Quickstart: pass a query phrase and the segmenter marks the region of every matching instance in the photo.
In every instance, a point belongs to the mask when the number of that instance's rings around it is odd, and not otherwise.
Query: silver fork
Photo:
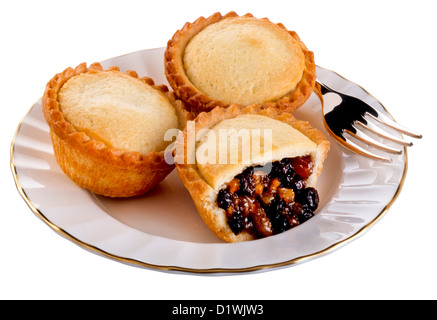
[[[369,105],[360,99],[344,94],[334,90],[329,87],[319,79],[316,80],[321,86],[322,95],[324,96],[329,93],[333,93],[337,95],[341,98],[341,103],[328,106],[324,104],[323,108],[324,120],[325,126],[333,137],[344,146],[349,149],[360,154],[370,157],[374,159],[392,162],[392,158],[379,155],[366,149],[355,142],[359,140],[371,146],[392,154],[401,154],[403,150],[392,147],[374,138],[366,132],[369,131],[383,138],[394,142],[400,146],[412,146],[412,143],[404,140],[401,134],[397,136],[383,129],[384,125],[411,137],[420,139],[423,136],[400,125],[389,117]],[[376,123],[384,124],[382,126]]]

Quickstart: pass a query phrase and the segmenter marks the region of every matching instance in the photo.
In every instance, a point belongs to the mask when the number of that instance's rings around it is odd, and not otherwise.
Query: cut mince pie
[[[168,81],[177,94],[195,113],[212,110],[216,106],[226,107],[233,103],[245,106],[255,104],[265,107],[275,107],[292,111],[302,105],[309,97],[314,88],[316,76],[313,52],[309,51],[295,32],[289,31],[281,24],[274,24],[266,18],[258,19],[249,14],[238,16],[234,11],[223,16],[218,12],[207,18],[202,17],[191,23],[186,23],[182,29],[177,31],[168,43],[165,55],[165,70]]]
[[[165,178],[174,167],[164,161],[164,150],[169,142],[164,142],[164,133],[171,128],[184,128],[187,114],[181,101],[176,99],[166,86],[155,86],[151,78],[139,78],[134,70],[122,74],[116,66],[104,71],[100,64],[93,64],[88,68],[84,63],[74,69],[70,68],[52,78],[48,83],[42,101],[42,107],[45,118],[49,126],[56,159],[63,172],[80,186],[100,195],[115,197],[126,197],[139,195],[145,193]]]
[[[243,109],[235,105],[225,109],[218,107],[211,112],[201,114],[196,120],[197,143],[195,149],[196,163],[189,164],[190,153],[187,140],[187,130],[179,136],[176,145],[176,150],[184,149],[184,159],[179,159],[176,164],[179,175],[187,188],[204,222],[220,238],[229,242],[245,241],[277,234],[299,225],[313,216],[318,206],[319,196],[315,186],[329,148],[329,143],[321,133],[306,122],[297,120],[289,113],[285,113],[273,108],[263,109],[254,105]],[[239,143],[232,148],[232,133],[226,136],[227,142],[223,143],[224,132],[239,132]],[[251,157],[247,157],[247,145],[260,148],[257,152],[250,151]],[[244,138],[242,132],[250,132],[250,138]]]

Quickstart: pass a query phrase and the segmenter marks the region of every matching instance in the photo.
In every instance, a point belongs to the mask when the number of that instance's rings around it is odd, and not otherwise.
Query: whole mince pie
[[[47,84],[42,100],[42,109],[50,130],[50,134],[56,160],[63,172],[78,185],[97,194],[110,197],[128,197],[141,195],[150,190],[164,179],[175,167],[165,162],[165,148],[169,142],[163,141],[166,130],[173,128],[183,129],[190,118],[181,101],[164,85],[155,85],[153,79],[146,77],[140,79],[135,71],[120,72],[119,68],[115,66],[104,70],[98,62],[88,66],[84,63],[74,68],[68,68],[54,76]]]
[[[308,220],[314,215],[319,203],[319,196],[315,186],[329,149],[329,143],[320,131],[310,126],[307,122],[297,120],[289,113],[280,111],[275,108],[262,108],[258,106],[250,106],[243,108],[233,105],[226,109],[218,107],[209,113],[202,113],[195,119],[196,141],[195,148],[190,148],[190,134],[187,127],[177,139],[176,150],[183,153],[181,157],[176,156],[176,167],[182,181],[189,191],[199,213],[206,225],[220,238],[228,242],[246,241],[270,236],[284,232]]]
[[[255,104],[265,107],[274,107],[291,112],[303,104],[309,97],[315,87],[316,71],[313,52],[309,51],[295,31],[289,31],[281,24],[276,24],[265,18],[259,19],[250,14],[240,16],[233,12],[223,15],[218,12],[207,18],[201,17],[191,23],[186,23],[181,30],[176,31],[172,38],[168,41],[164,59],[166,76],[170,85],[179,97],[183,100],[193,113],[212,110],[216,106],[227,107],[232,104],[238,104],[244,106]]]

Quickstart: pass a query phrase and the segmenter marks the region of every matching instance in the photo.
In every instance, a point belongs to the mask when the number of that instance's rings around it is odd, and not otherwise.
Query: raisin
[[[300,176],[296,175],[296,177],[294,181],[294,186],[292,187],[295,192],[304,189],[306,187],[306,183]]]
[[[296,213],[293,208],[295,202],[291,202],[293,203],[286,203],[286,205],[283,210],[282,213],[286,218],[290,226],[290,228],[292,228],[300,224]]]
[[[237,235],[244,230],[245,224],[244,218],[243,217],[241,213],[237,212],[234,213],[234,214],[229,217],[228,217],[227,221],[229,226],[235,235]]]
[[[299,191],[296,195],[296,200],[300,203],[305,206],[310,210],[314,212],[317,208],[319,203],[319,198],[317,190],[311,187],[310,187]]]
[[[280,178],[289,175],[293,174],[294,172],[290,163],[290,160],[287,158],[285,158],[280,161],[277,161],[272,164],[272,169],[270,174],[272,177],[276,177]]]
[[[267,215],[271,222],[273,231],[273,234],[277,234],[289,229],[290,229],[290,225],[286,217],[283,213],[284,209],[286,210],[287,204],[282,200],[279,197],[275,197],[271,204],[268,208]]]
[[[238,192],[239,194],[244,195],[253,195],[255,191],[255,187],[253,175],[253,171],[254,171],[253,167],[246,168],[242,173],[236,176],[236,178],[240,180],[240,186]]]
[[[269,215],[273,215],[278,212],[279,213],[283,211],[286,206],[286,203],[283,201],[277,196],[271,202],[269,207],[268,208],[268,213]]]
[[[308,220],[314,216],[313,212],[309,211],[310,210],[306,210],[301,214],[297,215],[297,217],[299,221],[299,223],[303,223]]]
[[[272,226],[273,230],[273,234],[278,234],[290,229],[291,227],[286,216],[281,214],[277,214],[279,215],[276,215],[274,220],[271,219]]]
[[[232,203],[233,201],[233,197],[231,193],[226,189],[221,189],[218,194],[217,201],[218,207],[223,209],[226,210],[227,210]]]
[[[282,177],[281,181],[282,185],[286,188],[293,189],[295,192],[300,190],[304,188],[305,186],[305,182],[299,175],[295,173],[290,171],[291,172],[287,175]]]
[[[290,208],[292,213],[297,215],[299,216],[304,214],[306,207],[301,204],[297,202],[295,202],[291,204]]]

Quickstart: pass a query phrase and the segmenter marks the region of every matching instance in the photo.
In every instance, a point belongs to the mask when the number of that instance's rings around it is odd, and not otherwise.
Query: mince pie
[[[256,106],[242,107],[235,105],[225,108],[217,107],[209,113],[202,113],[195,119],[195,136],[188,126],[178,137],[176,144],[176,165],[180,178],[188,190],[204,222],[220,238],[229,242],[245,241],[274,235],[299,225],[313,216],[318,206],[319,196],[315,186],[329,149],[329,143],[320,131],[311,127],[307,122],[296,120],[290,113],[282,112],[275,108],[263,108]]]
[[[119,67],[112,67],[104,71],[99,63],[87,67],[84,63],[74,69],[69,68],[53,77],[48,83],[42,101],[42,107],[45,118],[49,126],[56,159],[63,172],[80,186],[98,194],[111,197],[126,197],[139,195],[145,193],[165,178],[175,166],[165,163],[164,151],[169,142],[163,141],[166,130],[176,128],[183,129],[188,117],[182,102],[169,92],[166,86],[156,86],[151,78],[139,78],[135,71],[120,72]]]
[[[313,52],[309,51],[295,32],[289,31],[281,24],[274,24],[266,18],[258,19],[249,14],[238,16],[234,11],[223,16],[218,12],[207,18],[201,17],[192,23],[186,23],[182,29],[177,31],[168,43],[165,53],[165,72],[169,83],[178,96],[185,102],[192,112],[198,113],[211,110],[217,106],[226,107],[233,103],[245,106],[255,104],[265,107],[277,107],[284,110],[293,111],[304,103],[309,97],[315,86],[316,72]]]

